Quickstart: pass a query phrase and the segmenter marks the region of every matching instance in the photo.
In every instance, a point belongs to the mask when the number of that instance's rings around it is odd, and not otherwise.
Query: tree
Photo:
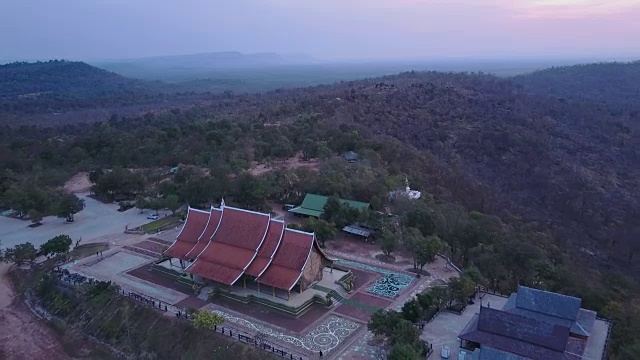
[[[397,326],[397,325],[402,319],[399,313],[395,311],[378,310],[372,314],[370,319],[367,325],[369,331],[370,331],[376,335],[384,335],[388,336],[391,334],[391,330]]]
[[[419,356],[410,344],[397,344],[392,347],[390,352],[387,358],[389,360],[418,360]]]
[[[41,213],[37,210],[33,209],[29,211],[28,215],[31,221],[34,225],[40,225],[43,219],[43,217]]]
[[[37,256],[37,251],[33,244],[26,242],[28,243],[19,244],[11,248],[6,249],[3,260],[6,262],[13,262],[17,265],[21,265],[26,262],[33,262]]]
[[[171,210],[172,214],[175,215],[175,211],[181,206],[180,200],[178,196],[174,194],[170,194],[172,195],[167,195],[165,199],[164,200],[164,206],[170,210]]]
[[[158,210],[164,207],[164,205],[165,205],[163,200],[158,198],[154,198],[147,201],[147,207],[155,212],[156,215],[158,215]]]
[[[434,261],[436,255],[442,248],[444,246],[441,240],[436,236],[430,236],[426,239],[419,230],[415,228],[406,228],[403,233],[405,243],[412,255],[415,269],[421,269],[428,263]]]
[[[205,310],[197,310],[194,314],[193,323],[194,327],[198,329],[204,329],[213,330],[217,326],[221,326],[224,322],[224,318],[221,316],[213,312]]]
[[[379,238],[379,244],[382,251],[386,256],[390,256],[393,251],[395,250],[396,244],[396,239],[395,234],[394,234],[387,230],[383,230],[382,233]]]
[[[469,297],[472,296],[475,291],[475,284],[472,280],[465,276],[460,276],[462,277],[452,279],[448,284],[449,292],[448,306],[452,306],[454,301],[460,304],[466,304]]]
[[[148,202],[144,196],[140,195],[139,194],[136,198],[135,205],[139,210],[139,213],[142,213],[148,206]]]
[[[317,240],[319,241],[321,246],[324,247],[325,245],[325,241],[335,238],[335,226],[332,224],[322,219],[316,219],[311,217],[306,219],[303,225],[303,230],[310,232],[314,232]]]
[[[341,206],[340,202],[338,198],[334,196],[329,196],[323,208],[322,218],[328,221],[332,221],[338,214],[340,212]]]
[[[96,184],[101,176],[104,175],[104,171],[102,169],[98,168],[94,170],[89,172],[88,177],[89,181],[94,184]]]
[[[418,322],[422,317],[423,313],[423,309],[421,303],[417,299],[413,299],[410,301],[405,303],[402,308],[401,312],[403,318],[410,321],[414,323]]]
[[[42,255],[48,256],[68,253],[73,240],[67,235],[58,235],[41,245],[39,253]]]
[[[74,222],[74,215],[80,211],[84,208],[84,200],[80,199],[74,194],[60,193],[55,208],[55,213],[57,217],[61,218],[65,218],[67,222]]]
[[[433,234],[435,229],[435,223],[431,215],[428,210],[424,209],[419,209],[409,212],[406,216],[405,223],[407,227],[411,227],[416,228],[421,231],[421,232],[425,237],[429,236]]]

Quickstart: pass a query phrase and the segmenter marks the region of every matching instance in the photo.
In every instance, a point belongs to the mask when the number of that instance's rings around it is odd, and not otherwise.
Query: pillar
[[[330,273],[332,273],[333,267],[333,263],[331,263],[330,269]]]
[[[173,266],[172,262],[172,258],[169,258],[170,265]]]
[[[257,287],[259,293],[260,291],[260,284],[261,283],[257,282]]]
[[[275,297],[275,287],[272,286],[272,296]]]
[[[243,277],[243,287],[246,288],[246,277]]]
[[[301,294],[303,292],[302,287],[302,280],[299,284],[299,290]]]
[[[288,292],[288,302],[290,299],[290,289]]]

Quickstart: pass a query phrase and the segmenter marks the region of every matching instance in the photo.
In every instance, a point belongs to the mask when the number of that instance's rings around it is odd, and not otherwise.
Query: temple
[[[287,228],[284,221],[271,218],[270,214],[251,211],[228,206],[222,203],[221,207],[205,211],[189,208],[183,228],[172,245],[163,253],[171,261],[175,259],[179,260],[180,268],[195,283],[237,295],[252,291],[252,296],[267,292],[272,296],[290,301],[293,293],[302,294],[312,286],[321,281],[326,273],[332,278],[334,274],[333,262],[319,247],[314,234]],[[340,275],[344,275],[343,271],[336,270]]]

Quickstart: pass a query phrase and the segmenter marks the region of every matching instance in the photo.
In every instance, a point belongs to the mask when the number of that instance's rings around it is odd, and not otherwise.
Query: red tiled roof
[[[257,254],[257,256],[246,271],[246,274],[257,277],[265,270],[272,260],[278,247],[280,245],[285,225],[283,221],[275,220],[271,220],[269,226],[265,239]]]
[[[309,256],[313,248],[315,240],[313,234],[290,229],[286,229],[280,244],[272,262],[264,272],[257,280],[263,284],[272,286],[277,288],[290,290],[296,283],[299,279]]]
[[[195,259],[204,249],[209,242],[212,236],[217,228],[220,221],[222,212],[221,209],[211,208],[211,212],[206,226],[204,230],[198,239],[197,243],[193,247],[185,256],[186,258],[191,259]]]
[[[176,258],[183,259],[188,252],[194,247],[206,226],[210,213],[205,211],[189,208],[184,226],[174,242],[163,254]]]
[[[191,266],[186,271],[220,283],[231,285],[244,273],[254,259],[266,236],[270,221],[270,215],[228,207],[223,207],[220,223],[209,243]]]
[[[237,247],[255,251],[257,251],[265,236],[269,225],[270,216],[267,214],[260,213],[229,207],[224,207],[224,213],[218,229],[212,238],[212,241],[220,242]]]

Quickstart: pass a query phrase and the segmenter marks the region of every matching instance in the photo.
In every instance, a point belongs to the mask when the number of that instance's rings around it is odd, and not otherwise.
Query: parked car
[[[159,214],[149,214],[148,216],[147,214],[147,219],[151,220],[155,220],[159,219]]]

